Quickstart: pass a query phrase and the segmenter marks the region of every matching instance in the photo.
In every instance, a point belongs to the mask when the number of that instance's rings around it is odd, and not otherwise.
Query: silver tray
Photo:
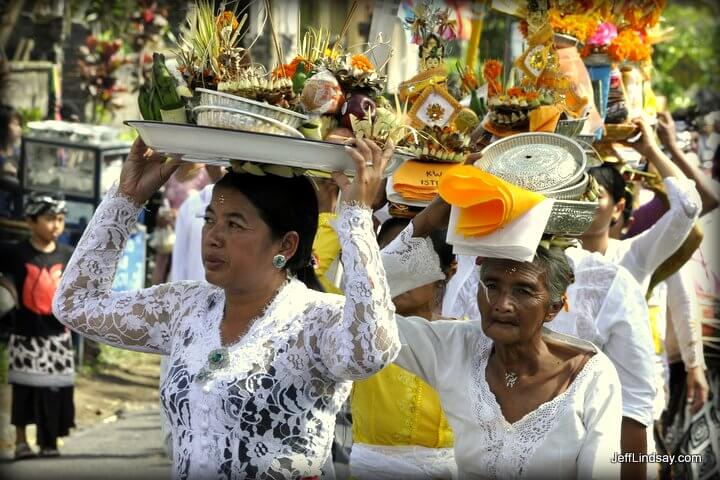
[[[585,152],[578,143],[566,137],[552,133],[523,133],[506,137],[493,143],[481,151],[482,157],[474,163],[475,166],[520,187],[537,192],[553,191],[577,183],[585,170],[587,159]]]
[[[200,101],[199,106],[219,106],[237,109],[261,115],[264,117],[275,119],[292,127],[297,128],[309,119],[307,116],[293,111],[227,93],[201,88],[197,88],[195,91],[200,93]]]
[[[206,126],[273,134],[300,138],[304,138],[302,134],[296,129],[288,125],[277,120],[254,113],[228,107],[212,106],[200,106],[193,109],[197,124],[201,126]]]
[[[124,122],[135,129],[150,148],[162,153],[179,155],[185,161],[226,166],[230,166],[230,160],[238,160],[288,166],[324,172],[343,171],[349,175],[354,175],[355,166],[353,160],[347,153],[343,145],[294,137],[194,125],[140,120]],[[411,156],[396,150],[383,172],[384,176],[390,175]]]
[[[579,183],[570,186],[555,190],[546,192],[539,192],[550,198],[554,198],[560,200],[577,200],[586,192],[589,181],[589,173],[584,172]]]
[[[586,116],[574,119],[559,120],[554,133],[568,137],[575,138],[579,136],[582,131],[588,116]]]
[[[568,200],[556,200],[553,206],[548,223],[545,229],[546,234],[570,236],[580,236],[587,230],[594,220],[598,206],[597,202],[574,201]]]

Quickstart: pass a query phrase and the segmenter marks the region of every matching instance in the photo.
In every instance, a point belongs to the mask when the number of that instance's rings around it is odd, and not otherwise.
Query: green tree
[[[671,111],[683,107],[687,107],[692,103],[694,95],[700,90],[709,89],[718,92],[718,76],[720,60],[717,46],[720,41],[716,8],[709,4],[697,2],[680,5],[670,2],[663,14],[664,20],[663,25],[674,27],[673,35],[669,40],[655,45],[653,56],[654,71],[653,78],[653,87],[658,94],[666,96],[668,100],[668,107]]]

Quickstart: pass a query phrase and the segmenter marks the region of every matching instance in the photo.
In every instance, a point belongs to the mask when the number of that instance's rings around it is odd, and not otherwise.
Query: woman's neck
[[[224,325],[232,330],[238,329],[243,330],[254,319],[262,314],[264,310],[273,299],[283,284],[288,280],[284,273],[275,277],[269,282],[251,291],[233,291],[225,290],[226,301],[225,308],[225,317],[223,321]]]
[[[431,322],[434,318],[433,313],[431,308],[428,304],[427,306],[420,308],[410,314],[413,316],[417,316],[423,318]]]
[[[37,250],[44,253],[50,253],[54,251],[56,247],[56,243],[54,240],[46,241],[35,235],[31,235],[30,240],[30,244]]]
[[[603,256],[606,252],[609,244],[610,235],[607,231],[600,234],[590,235],[584,235],[581,239],[582,247],[586,250],[592,252],[600,252]]]
[[[495,343],[494,346],[496,361],[506,372],[513,372],[519,375],[534,375],[539,371],[542,361],[549,353],[547,346],[539,334],[536,339],[528,343],[522,344],[501,344]]]

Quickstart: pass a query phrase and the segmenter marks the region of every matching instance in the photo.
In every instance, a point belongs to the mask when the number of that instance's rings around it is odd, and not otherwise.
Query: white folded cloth
[[[456,225],[461,210],[453,205],[451,211],[447,237],[447,242],[452,245],[455,254],[477,256],[493,258],[504,258],[519,261],[532,261],[549,219],[555,199],[547,198],[512,222],[492,233],[479,237],[467,237],[457,233]]]

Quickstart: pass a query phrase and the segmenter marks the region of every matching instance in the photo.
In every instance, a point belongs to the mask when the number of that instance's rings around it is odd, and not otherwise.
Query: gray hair
[[[550,295],[550,304],[556,304],[563,301],[563,297],[566,292],[568,287],[574,280],[574,273],[562,248],[551,248],[549,249],[539,245],[532,263],[544,270],[547,288]]]
[[[574,280],[574,273],[562,248],[552,247],[549,249],[543,246],[539,246],[533,259],[532,264],[540,268],[545,274],[546,287],[549,293],[549,303],[551,305],[563,302],[563,297],[566,292],[568,287]],[[480,274],[482,276],[484,263],[480,265]]]

